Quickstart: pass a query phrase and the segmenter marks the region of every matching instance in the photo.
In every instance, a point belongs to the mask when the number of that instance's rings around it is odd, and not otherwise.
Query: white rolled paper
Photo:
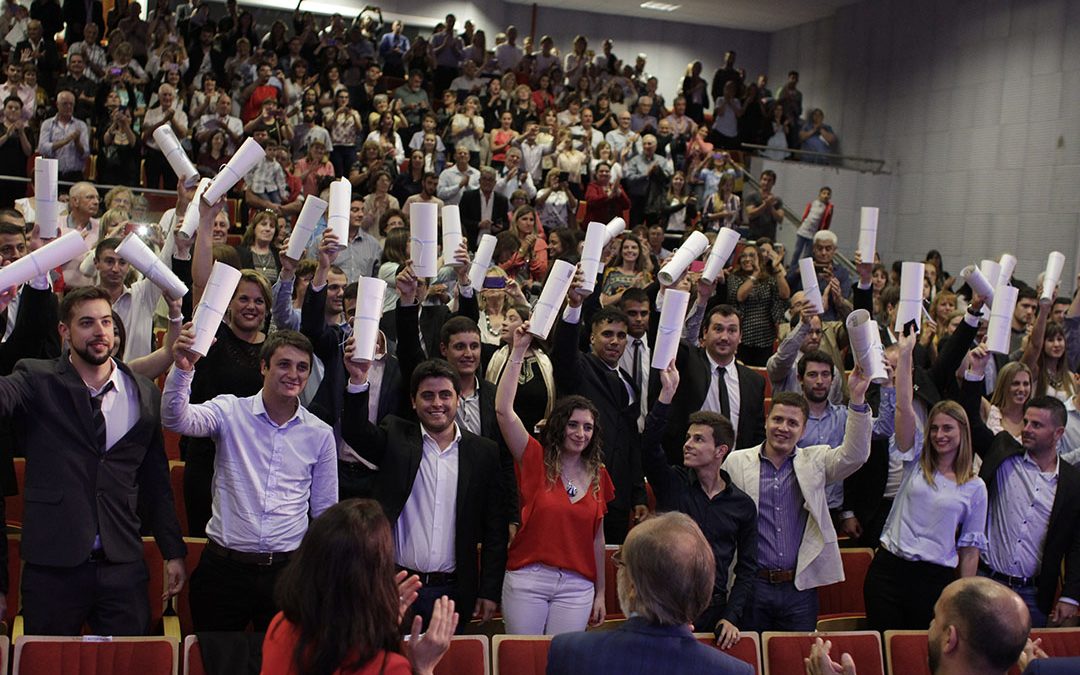
[[[703,254],[709,243],[707,238],[701,231],[694,231],[676,251],[668,262],[658,273],[658,278],[662,285],[669,286],[679,279],[690,265],[694,261]]]
[[[200,220],[199,211],[199,205],[204,194],[211,184],[211,179],[207,178],[202,178],[197,187],[192,200],[186,208],[181,226],[180,232],[190,239],[194,236],[198,229]]]
[[[721,228],[717,233],[703,272],[702,277],[705,281],[711,283],[716,279],[738,244],[740,237],[738,230],[730,228]]]
[[[873,263],[876,250],[876,239],[878,227],[878,223],[879,209],[875,207],[861,207],[860,214],[860,229],[857,249],[863,263]]]
[[[1060,281],[1065,261],[1065,256],[1061,253],[1057,251],[1053,251],[1049,254],[1046,268],[1044,274],[1042,296],[1045,299],[1053,299],[1056,288]]]
[[[682,334],[690,298],[690,292],[673,289],[665,289],[656,340],[653,350],[651,368],[664,369],[675,359]]]
[[[469,273],[469,280],[473,288],[480,288],[490,267],[493,254],[497,239],[494,235],[487,234],[483,234],[479,240],[475,256],[473,258]]]
[[[996,288],[1000,275],[1000,264],[996,261],[987,259],[983,259],[980,263],[980,271],[985,278],[992,286]]]
[[[387,285],[385,281],[376,277],[360,277],[358,281],[356,309],[353,328],[354,344],[354,353],[352,359],[356,361],[374,361],[380,323],[383,312],[383,303]]]
[[[607,244],[607,227],[602,223],[594,221],[587,226],[585,241],[582,249],[581,266],[583,277],[582,290],[592,292],[595,288],[596,278],[601,268],[601,259],[603,251]]]
[[[442,208],[442,253],[444,265],[459,266],[455,258],[455,253],[463,239],[459,207],[455,205],[447,205]]]
[[[328,208],[328,202],[314,196],[307,196],[289,238],[289,245],[286,251],[286,256],[293,260],[300,261],[308,245],[321,218]]]
[[[35,223],[39,226],[40,237],[53,240],[59,233],[59,219],[60,205],[58,199],[58,160],[39,157],[35,159],[34,178],[34,194],[36,205]]]
[[[863,309],[852,311],[846,322],[849,339],[855,361],[874,383],[882,384],[888,381],[887,371],[877,323],[871,319],[869,312]]]
[[[410,207],[410,256],[413,271],[417,277],[428,278],[438,276],[438,206],[433,203],[426,203],[414,202]]]
[[[813,257],[799,259],[800,279],[801,277],[802,287],[806,301],[813,307],[816,314],[824,314],[823,298],[820,290]]]
[[[212,205],[219,200],[260,162],[265,156],[265,150],[252,138],[248,138],[222,168],[213,180],[211,186],[203,193],[203,198],[207,203]]]
[[[337,236],[339,248],[345,248],[349,242],[350,213],[352,194],[352,185],[345,177],[330,183],[327,218],[327,229]]]
[[[626,223],[624,219],[620,217],[616,217],[606,225],[605,242],[604,246],[606,247],[613,239],[623,233],[626,228]]]
[[[200,175],[197,169],[182,147],[180,142],[170,124],[163,124],[153,131],[153,137],[163,155],[178,178],[189,188],[194,186],[199,180]]]
[[[171,298],[176,299],[184,297],[188,293],[188,288],[183,282],[143,241],[135,232],[130,232],[116,248],[116,253],[142,273],[153,283],[160,288]]]
[[[552,266],[539,298],[534,308],[530,324],[529,332],[538,337],[546,339],[552,328],[572,283],[576,270],[574,265],[564,260],[556,260]]]
[[[0,289],[5,289],[22,284],[64,265],[79,256],[87,252],[89,248],[79,232],[71,231],[46,245],[24,256],[18,260],[0,269]]]
[[[980,269],[974,265],[969,265],[962,270],[959,277],[977,294],[984,299],[984,303],[987,307],[992,306],[994,297],[994,290],[989,280],[985,277]]]
[[[922,303],[925,266],[923,262],[903,262],[901,274],[900,297],[894,329],[898,335],[903,333],[904,326],[913,319],[916,323],[916,331],[921,330],[922,315],[923,311]]]
[[[1004,253],[999,260],[999,275],[996,281],[995,287],[999,286],[1008,285],[1011,281],[1017,262],[1016,257],[1008,253]]]
[[[212,344],[224,315],[229,305],[241,278],[240,271],[218,260],[213,267],[199,305],[194,310],[193,323],[196,334],[191,350],[204,357]]]
[[[1003,354],[1010,354],[1011,330],[1012,318],[1018,295],[1018,288],[1010,286],[1001,286],[996,289],[996,301],[992,307],[986,336],[987,347],[991,352]]]

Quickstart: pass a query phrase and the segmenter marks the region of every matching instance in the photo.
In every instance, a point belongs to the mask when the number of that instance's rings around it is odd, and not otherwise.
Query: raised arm
[[[825,474],[827,483],[845,479],[863,465],[869,456],[872,428],[872,419],[869,410],[863,411],[855,410],[861,407],[868,407],[865,402],[865,395],[870,382],[868,377],[857,364],[849,378],[849,390],[850,394],[848,415],[843,442],[839,447],[828,449],[825,464]]]
[[[221,425],[219,410],[212,402],[195,405],[190,404],[191,384],[194,374],[194,366],[201,356],[190,350],[194,343],[196,333],[192,323],[188,321],[172,346],[174,366],[167,377],[162,396],[161,420],[164,428],[191,437],[214,437]]]
[[[386,449],[385,437],[380,428],[369,417],[369,388],[368,375],[371,363],[363,361],[352,361],[356,341],[350,336],[346,342],[343,360],[344,365],[349,376],[341,419],[343,440],[367,461],[377,466],[381,465]]]
[[[192,303],[193,307],[198,305],[210,276],[214,261],[213,257],[212,228],[214,220],[226,203],[224,198],[214,205],[209,207],[200,197],[200,202],[198,207],[199,221],[198,231],[192,254]]]
[[[986,365],[992,355],[983,343],[971,350],[968,357],[969,365],[961,387],[959,401],[963,407],[968,417],[972,443],[976,454],[983,456],[989,449],[995,435],[986,425],[981,416],[981,408],[983,387]]]
[[[1042,352],[1046,328],[1053,300],[1045,298],[1040,298],[1039,309],[1033,329],[1023,351],[1021,362],[1028,366],[1031,371],[1032,380],[1037,380],[1039,373],[1039,356]]]
[[[767,361],[766,368],[767,374],[774,389],[786,380],[795,364],[800,349],[811,329],[810,319],[816,315],[810,303],[804,303],[800,312],[800,321],[780,343],[776,352],[771,355]]]
[[[913,331],[910,335],[899,335],[899,349],[895,382],[896,395],[895,422],[894,432],[896,437],[896,446],[903,453],[915,446],[916,420],[913,401],[913,351],[916,341]]]
[[[659,504],[665,504],[677,478],[677,469],[668,463],[663,445],[663,441],[671,403],[678,388],[679,374],[674,361],[667,368],[658,371],[661,384],[660,392],[656,402],[646,419],[641,446],[641,458],[644,475],[653,489]]]
[[[532,336],[528,331],[529,323],[525,322],[513,332],[513,347],[499,381],[495,401],[495,409],[498,424],[504,440],[515,461],[520,462],[530,438],[528,431],[514,409],[514,405],[523,359],[531,344]]]

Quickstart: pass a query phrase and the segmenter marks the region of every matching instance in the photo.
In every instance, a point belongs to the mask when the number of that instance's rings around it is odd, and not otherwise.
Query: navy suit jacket
[[[621,627],[611,631],[565,633],[554,637],[548,654],[547,675],[576,675],[583,672],[592,675],[652,675],[656,673],[678,673],[682,675],[754,675],[753,667],[711,646],[698,642],[687,626],[666,626],[656,625],[641,617],[629,618]]]
[[[1024,670],[1023,675],[1069,675],[1080,672],[1080,657],[1062,657],[1058,658],[1048,658],[1036,659],[1030,662],[1027,668]]]

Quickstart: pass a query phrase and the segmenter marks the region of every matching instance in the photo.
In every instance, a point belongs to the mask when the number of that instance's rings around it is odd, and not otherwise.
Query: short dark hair
[[[1030,408],[1046,410],[1050,411],[1052,422],[1058,427],[1064,427],[1067,425],[1068,415],[1066,407],[1058,398],[1050,396],[1038,396],[1030,398],[1023,407],[1024,412]]]
[[[89,301],[104,300],[111,306],[111,296],[105,289],[98,286],[88,286],[74,289],[66,293],[60,305],[60,321],[65,324],[70,324],[76,306]]]
[[[704,334],[710,324],[713,317],[717,315],[724,317],[736,316],[739,320],[741,329],[741,323],[742,315],[738,308],[732,305],[726,304],[718,304],[709,309],[704,318],[699,329],[700,333],[699,337]]]
[[[630,287],[624,291],[618,303],[619,308],[623,308],[627,302],[642,302],[649,303],[650,301],[649,296],[645,289],[636,287]]]
[[[761,178],[768,176],[772,178],[775,181],[777,177],[776,173],[772,169],[767,169],[762,171],[760,175]]]
[[[24,105],[21,99],[17,96],[13,94],[4,99],[3,103],[5,107],[9,102],[13,102],[18,103],[21,109]]]
[[[1064,304],[1067,305],[1071,305],[1072,299],[1068,297],[1063,296],[1059,296],[1054,299],[1052,305],[1053,306]]]
[[[789,391],[787,392],[774,392],[772,399],[772,407],[774,408],[779,405],[784,405],[799,408],[802,412],[804,416],[804,423],[809,417],[809,406],[806,399],[801,393]]]
[[[900,297],[900,291],[898,287],[894,286],[887,286],[881,291],[880,300],[882,308],[885,309],[891,306],[895,306],[899,303]]]
[[[950,597],[947,611],[950,622],[962,626],[961,634],[970,644],[970,650],[976,658],[980,658],[993,670],[1003,672],[1016,662],[1027,641],[1031,626],[1029,619],[1025,625],[1015,625],[1010,616],[1003,615],[994,600],[975,585],[966,585]]]
[[[11,223],[6,223],[0,222],[0,235],[21,235],[25,242],[26,234],[25,228]]]
[[[309,365],[313,363],[313,347],[311,341],[300,332],[292,330],[278,330],[269,334],[264,341],[260,351],[259,360],[261,365],[269,366],[271,360],[278,349],[284,347],[293,347],[302,351],[308,355]]]
[[[1017,303],[1021,300],[1038,300],[1038,295],[1035,289],[1026,285],[1018,285]]]
[[[96,261],[101,255],[103,251],[110,250],[115,250],[123,241],[118,237],[110,237],[102,240],[98,242],[95,248],[94,257]]]
[[[410,381],[410,398],[415,398],[421,383],[426,379],[445,378],[451,382],[455,392],[460,396],[460,384],[457,375],[444,359],[428,359],[417,365],[412,374]]]
[[[453,336],[463,333],[474,333],[480,336],[480,330],[476,322],[470,318],[463,316],[456,316],[447,320],[443,325],[440,332],[440,346],[448,346]]]
[[[701,410],[690,413],[687,421],[688,427],[692,425],[700,425],[709,426],[712,430],[713,442],[714,446],[727,445],[730,451],[734,449],[735,437],[735,431],[732,422],[725,416],[716,412]]]
[[[835,367],[835,362],[829,354],[821,350],[815,350],[804,353],[797,366],[798,377],[801,379],[804,375],[808,363],[816,363],[829,365],[831,367]]]
[[[420,77],[423,81],[424,74],[422,70],[418,69],[412,69],[409,73],[409,77],[410,79],[414,77]]]
[[[609,306],[601,309],[594,314],[590,323],[590,331],[605,323],[621,323],[625,326],[629,326],[629,320],[625,313],[619,308],[613,306]]]

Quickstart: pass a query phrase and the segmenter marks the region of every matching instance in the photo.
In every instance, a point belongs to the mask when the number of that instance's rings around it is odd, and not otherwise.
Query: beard
[[[112,358],[111,353],[111,349],[105,351],[103,354],[99,355],[89,350],[87,346],[79,347],[71,344],[71,349],[84,361],[89,364],[95,366],[100,366],[107,362]]]
[[[816,394],[813,389],[804,391],[804,393],[807,400],[813,403],[821,403],[827,401],[829,396],[829,392],[827,389],[824,394],[820,395]]]

